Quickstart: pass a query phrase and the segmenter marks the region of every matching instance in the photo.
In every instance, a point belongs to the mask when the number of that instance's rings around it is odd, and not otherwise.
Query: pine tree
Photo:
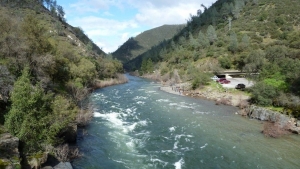
[[[210,24],[207,30],[207,37],[211,45],[217,40],[217,36],[215,30],[215,28],[211,25]]]
[[[39,149],[40,144],[46,136],[44,123],[43,120],[47,115],[50,108],[50,97],[45,96],[43,90],[40,86],[32,86],[30,82],[29,68],[27,66],[22,72],[22,74],[16,82],[15,82],[13,91],[11,97],[12,105],[10,110],[5,117],[5,125],[9,131],[9,132],[18,137],[21,141],[25,142],[27,151],[33,151]]]
[[[242,37],[241,44],[240,45],[242,50],[245,50],[249,47],[250,43],[250,37],[246,34]]]
[[[147,70],[148,73],[152,73],[154,69],[152,60],[151,59],[150,57],[147,61],[147,66],[146,64]]]
[[[198,41],[201,47],[201,48],[205,48],[209,46],[209,41],[207,37],[203,34],[201,30],[200,29],[198,36]]]
[[[230,51],[233,53],[235,53],[237,51],[238,47],[238,42],[236,33],[233,31],[232,31],[230,35],[230,43],[228,49]]]
[[[147,72],[147,60],[144,58],[143,58],[141,66],[141,70],[142,74]]]

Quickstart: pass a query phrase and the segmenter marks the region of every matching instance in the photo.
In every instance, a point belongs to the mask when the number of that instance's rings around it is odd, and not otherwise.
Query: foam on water
[[[156,91],[146,91],[146,93],[156,93]]]
[[[142,105],[146,103],[142,101],[137,101],[139,102],[135,102],[140,105]]]
[[[204,112],[198,111],[194,111],[193,114],[203,114],[201,115],[207,114],[211,114],[208,112]]]
[[[201,149],[205,148],[208,144],[206,143],[205,145],[200,147]]]
[[[126,111],[128,113],[132,113],[133,111],[131,109],[127,108]]]
[[[174,163],[175,169],[181,169],[184,164],[185,163],[183,158],[182,157],[179,161]]]
[[[94,112],[93,115],[95,117],[105,117],[105,115],[98,112]]]
[[[163,161],[159,159],[154,159],[151,157],[150,161],[154,163],[155,164],[156,163],[160,164],[164,167],[168,165],[168,162]]]
[[[175,126],[171,127],[169,129],[170,132],[174,132],[176,128]]]
[[[132,138],[130,141],[126,143],[127,147],[133,149],[134,149],[135,146],[134,141]]]
[[[176,141],[174,144],[173,149],[177,149],[178,148],[177,144],[178,146],[179,141]]]
[[[157,100],[155,101],[157,102],[171,102],[167,99],[159,99]]]
[[[137,96],[132,99],[134,100],[144,100],[148,99],[148,97],[142,96]]]

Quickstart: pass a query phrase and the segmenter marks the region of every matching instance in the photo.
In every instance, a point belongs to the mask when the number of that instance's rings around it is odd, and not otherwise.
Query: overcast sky
[[[113,52],[130,37],[133,37],[147,30],[166,24],[184,24],[190,18],[190,14],[195,15],[198,9],[201,9],[200,5],[203,4],[208,7],[217,0],[140,0],[57,0],[57,3],[64,7],[67,22],[73,26],[77,27],[81,27],[84,31],[93,41],[95,43],[107,53]]]

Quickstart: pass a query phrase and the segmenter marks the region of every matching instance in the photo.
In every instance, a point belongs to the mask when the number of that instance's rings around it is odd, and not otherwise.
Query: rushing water
[[[300,156],[300,136],[288,136],[278,139],[266,138],[260,133],[262,126],[260,121],[247,119],[235,114],[237,110],[235,107],[218,105],[217,107],[214,102],[169,94],[159,90],[159,85],[136,77],[129,76],[129,83],[105,88],[96,91],[91,95],[90,100],[94,107],[94,118],[87,129],[87,134],[78,141],[80,149],[83,154],[82,158],[72,162],[75,169],[159,169],[163,168],[170,169],[227,168],[247,168],[251,169],[256,168],[300,168],[299,158]]]

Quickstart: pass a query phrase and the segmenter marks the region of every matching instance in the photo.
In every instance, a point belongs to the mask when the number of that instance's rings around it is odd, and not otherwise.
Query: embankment
[[[250,118],[272,123],[273,129],[271,130],[278,130],[283,131],[283,130],[291,132],[295,134],[300,134],[300,121],[294,118],[279,112],[273,111],[266,108],[260,107],[254,105],[250,105],[248,101],[251,97],[240,91],[236,92],[226,90],[216,89],[209,86],[203,87],[202,89],[194,90],[182,90],[188,88],[188,83],[180,83],[182,84],[177,84],[173,86],[167,86],[163,85],[159,88],[166,92],[179,95],[187,96],[205,99],[212,100],[216,102],[216,104],[223,104],[228,105],[235,106],[240,108],[239,114]],[[280,135],[277,132],[276,135]]]

